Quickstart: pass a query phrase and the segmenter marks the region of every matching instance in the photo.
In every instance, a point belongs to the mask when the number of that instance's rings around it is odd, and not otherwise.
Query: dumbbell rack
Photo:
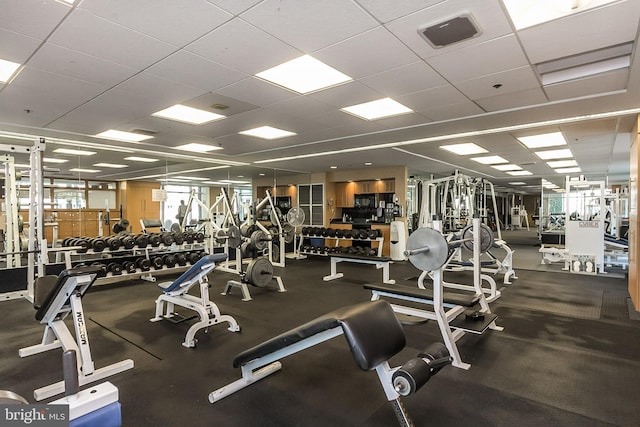
[[[335,240],[335,244],[331,246],[335,248],[339,247],[340,241],[361,241],[378,242],[377,252],[375,256],[380,257],[382,256],[384,237],[380,236],[372,239],[370,238],[326,236],[311,234],[297,233],[296,237],[298,240],[295,246],[295,249],[298,255],[297,258],[301,259],[306,255],[312,255],[327,256],[330,254],[325,251],[309,251],[303,249],[303,245],[304,239],[308,238],[331,239]],[[324,246],[328,248],[328,245]]]
[[[64,253],[65,268],[70,268],[81,263],[88,264],[99,263],[107,267],[104,276],[96,278],[96,285],[112,283],[139,277],[144,280],[155,282],[154,274],[160,273],[162,274],[182,272],[199,260],[201,256],[207,253],[207,247],[206,242],[189,243],[165,245],[164,243],[154,246],[149,245],[145,247],[134,246],[133,248],[113,250],[106,248],[101,251],[96,251],[92,249],[82,249],[62,248],[56,253]],[[173,256],[174,264],[165,265],[166,256]],[[182,253],[186,258],[180,262],[175,259]],[[126,268],[126,263],[133,263],[135,268],[129,266],[130,270]]]

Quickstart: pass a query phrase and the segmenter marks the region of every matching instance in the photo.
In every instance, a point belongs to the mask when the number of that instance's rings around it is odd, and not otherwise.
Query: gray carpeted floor
[[[211,274],[211,297],[225,314],[232,314],[243,328],[239,334],[228,331],[225,323],[198,334],[198,348],[188,349],[181,345],[187,325],[148,321],[154,314],[154,301],[159,293],[155,284],[140,282],[94,287],[82,300],[87,315],[92,354],[97,368],[125,358],[133,358],[136,368],[108,379],[119,388],[125,426],[390,426],[398,424],[374,372],[359,371],[342,336],[283,359],[283,370],[213,405],[207,401],[208,393],[240,377],[240,370],[231,366],[235,354],[273,336],[337,308],[370,299],[370,294],[361,287],[365,283],[381,283],[381,272],[369,265],[339,264],[346,277],[326,283],[321,278],[329,273],[329,259],[318,257],[302,260],[287,260],[287,267],[280,272],[288,292],[251,288],[254,301],[242,302],[239,293],[226,296],[219,295],[231,274],[219,272]],[[415,395],[402,399],[417,426],[575,426],[638,425],[640,410],[636,397],[640,374],[640,321],[630,319],[625,281],[617,278],[520,270],[512,285],[502,288],[502,296],[492,306],[504,331],[489,331],[482,335],[465,335],[457,342],[463,360],[473,365],[468,371],[447,366]],[[0,389],[12,390],[30,399],[33,389],[61,379],[60,350],[20,359],[17,349],[40,342],[43,328],[34,319],[34,310],[23,299],[0,302],[5,325],[0,331]],[[415,356],[424,346],[442,339],[434,322],[405,326],[408,344],[402,352],[391,359],[394,367]],[[412,265],[402,262],[391,265],[391,276],[401,285],[415,286],[415,281],[402,280],[419,273]],[[472,273],[453,273],[446,279],[469,283]]]

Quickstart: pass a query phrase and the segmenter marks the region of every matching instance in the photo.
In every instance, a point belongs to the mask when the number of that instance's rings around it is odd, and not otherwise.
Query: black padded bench
[[[394,297],[407,297],[415,299],[418,302],[432,304],[434,296],[432,290],[428,289],[424,289],[412,288],[404,286],[396,286],[392,287],[372,284],[366,284],[363,288],[371,290],[374,294],[377,293],[385,296]],[[473,307],[479,302],[480,296],[468,293],[464,294],[455,292],[443,292],[443,303],[448,305],[455,306]]]
[[[378,257],[363,256],[351,254],[329,254],[331,261],[331,274],[323,277],[324,282],[340,278],[345,274],[337,272],[337,263],[342,262],[349,262],[369,264],[375,265],[377,269],[383,268],[383,283],[388,284],[395,284],[395,280],[389,278],[389,266],[392,258],[384,256]]]
[[[361,370],[372,370],[399,352],[404,348],[406,340],[403,328],[397,319],[390,305],[385,301],[370,301],[336,310],[272,338],[237,355],[233,362],[233,366],[242,368],[242,378],[209,394],[209,400],[213,403],[281,369],[281,364],[278,360],[342,334],[346,339],[355,361]]]

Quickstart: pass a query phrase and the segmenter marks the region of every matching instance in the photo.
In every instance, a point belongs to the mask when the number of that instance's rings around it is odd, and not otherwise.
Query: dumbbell
[[[111,275],[121,275],[123,271],[123,265],[119,263],[114,262],[107,264],[107,270],[113,274]]]
[[[188,258],[191,265],[195,264],[200,258],[199,252],[195,251],[197,252],[191,252]]]
[[[377,238],[378,236],[379,238],[378,231],[380,230],[375,229],[371,229],[367,231],[367,237],[372,240]]]
[[[204,242],[205,236],[203,232],[196,232],[194,237],[196,242],[200,243]]]
[[[185,238],[184,233],[180,232],[174,232],[173,234],[173,238],[176,245],[180,245],[184,244],[185,240]]]
[[[91,266],[98,267],[100,267],[100,271],[97,276],[100,277],[105,277],[107,273],[107,266],[102,263],[98,262],[95,262],[91,264]]]
[[[326,232],[328,237],[335,237],[336,235],[336,229],[331,228],[327,228],[327,232]]]
[[[149,242],[152,247],[157,247],[160,245],[161,241],[161,237],[159,234],[155,233],[152,233],[148,235]]]
[[[348,229],[343,231],[343,237],[346,238],[351,238],[352,234],[352,230],[348,230]]]
[[[147,235],[141,233],[135,236],[135,243],[138,248],[145,248],[149,245],[149,240]]]
[[[127,249],[132,249],[136,246],[136,242],[135,238],[131,235],[125,235],[121,237],[121,241],[124,248]]]
[[[137,268],[144,272],[149,271],[151,268],[151,262],[149,259],[145,258],[137,258],[135,262]]]
[[[102,252],[107,246],[106,242],[103,238],[97,237],[95,238],[89,239],[89,242],[91,246],[91,249],[95,252]]]
[[[172,268],[175,267],[177,261],[175,255],[171,254],[166,254],[161,258],[163,258],[164,266],[165,264],[168,268]]]
[[[337,229],[335,232],[335,237],[340,238],[344,237],[344,230],[340,229]]]
[[[62,239],[62,245],[63,247],[67,247],[72,246],[69,242],[74,238],[69,237]]]
[[[164,262],[163,257],[159,256],[156,256],[151,258],[151,265],[155,270],[159,270],[163,268],[164,264]]]
[[[180,266],[186,266],[186,265],[188,261],[186,254],[186,253],[181,252],[176,254],[176,263]]]
[[[194,233],[190,231],[184,233],[184,238],[186,243],[188,244],[192,244],[194,241]]]
[[[125,261],[122,263],[123,271],[124,271],[129,274],[135,273],[137,270],[137,268],[135,262],[131,261]]]
[[[106,239],[106,243],[110,251],[115,251],[119,249],[121,247],[122,243],[121,239],[115,236]]]
[[[77,250],[78,253],[82,253],[87,252],[90,247],[90,245],[88,241],[82,238],[73,238],[68,242],[70,246],[75,247],[79,247],[81,248]]]
[[[164,245],[169,246],[173,244],[174,242],[174,238],[171,232],[163,232],[160,236],[161,241]]]

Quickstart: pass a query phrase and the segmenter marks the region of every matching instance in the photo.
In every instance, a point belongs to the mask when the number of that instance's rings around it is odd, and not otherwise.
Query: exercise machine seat
[[[53,290],[55,289],[58,278],[58,276],[54,275],[47,275],[40,277],[36,278],[34,285],[34,300],[33,304],[35,309],[39,309],[46,300]]]
[[[211,264],[216,264],[227,259],[227,255],[223,253],[219,253],[217,254],[213,254],[207,255],[201,258],[192,266],[175,280],[171,282],[162,283],[158,285],[165,293],[172,292],[182,287],[190,285],[195,281],[198,280],[202,273],[203,268]]]
[[[75,276],[84,276],[89,275],[93,278],[90,285],[82,288],[82,293],[81,297],[84,295],[91,285],[102,271],[101,267],[97,266],[80,266],[60,272],[60,275],[55,278],[55,282],[51,286],[52,278],[47,279],[48,276],[43,277],[44,281],[45,287],[50,287],[51,289],[41,303],[37,309],[35,317],[37,321],[42,321],[49,308],[54,301],[57,295],[65,285],[68,279]],[[43,292],[37,292],[40,294],[40,299]]]
[[[402,326],[396,317],[390,305],[384,300],[366,302],[336,310],[288,331],[243,352],[237,355],[233,362],[233,366],[237,368],[255,359],[262,357],[324,331],[341,326],[345,337],[355,361],[361,370],[372,370],[379,364],[387,360],[402,350],[407,342]],[[382,335],[385,339],[381,340]]]

